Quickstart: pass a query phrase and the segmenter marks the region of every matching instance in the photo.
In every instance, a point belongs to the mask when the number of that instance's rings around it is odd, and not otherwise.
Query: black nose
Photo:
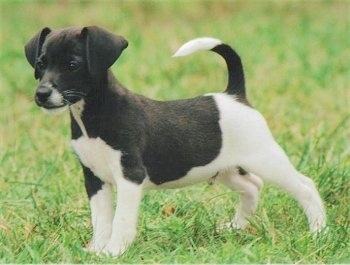
[[[44,103],[47,102],[48,99],[52,93],[52,89],[50,87],[44,86],[40,86],[37,88],[36,95],[36,101],[40,103]]]

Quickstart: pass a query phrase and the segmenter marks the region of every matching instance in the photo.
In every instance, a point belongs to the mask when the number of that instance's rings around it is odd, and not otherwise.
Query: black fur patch
[[[150,108],[149,123],[147,127],[147,145],[143,156],[143,160],[150,178],[153,183],[160,184],[169,181],[175,180],[186,175],[191,168],[199,166],[203,166],[215,159],[219,153],[222,145],[221,132],[219,124],[219,113],[213,98],[211,97],[198,97],[193,99],[165,102],[157,102]]]
[[[243,176],[243,175],[247,175],[249,173],[243,169],[244,168],[238,167],[238,173]]]
[[[93,196],[101,189],[102,189],[102,185],[104,184],[100,179],[93,174],[91,170],[83,165],[82,166],[84,175],[85,185],[86,191],[89,199]]]

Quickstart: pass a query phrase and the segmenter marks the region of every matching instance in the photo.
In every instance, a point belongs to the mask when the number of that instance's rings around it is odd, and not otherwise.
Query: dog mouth
[[[37,105],[42,108],[44,108],[48,110],[50,110],[59,109],[67,106],[67,104],[66,103],[58,104],[60,105],[53,104],[49,102],[44,103],[40,102],[39,102],[36,100]]]
[[[67,108],[67,105],[63,105],[59,106],[48,106],[50,107],[46,106],[47,107],[41,106],[41,108],[44,112],[45,113],[51,115],[58,115],[65,112]]]

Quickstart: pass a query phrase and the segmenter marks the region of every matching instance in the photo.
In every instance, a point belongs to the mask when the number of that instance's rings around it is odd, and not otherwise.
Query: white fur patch
[[[102,180],[106,182],[115,184],[114,176],[117,175],[122,176],[122,170],[120,162],[121,156],[121,152],[113,149],[108,145],[100,138],[88,138],[83,136],[79,138],[71,141],[72,146],[74,150],[79,157],[80,161],[94,173],[98,177]]]
[[[48,97],[48,102],[55,106],[61,106],[61,107],[50,109],[49,109],[42,107],[41,108],[46,114],[53,115],[57,115],[63,113],[67,108],[66,104],[65,106],[64,104],[64,100],[62,95],[54,88],[52,88],[52,92],[49,98]],[[49,87],[53,87],[51,83],[47,84],[47,83],[45,84]]]
[[[54,88],[53,90],[52,88],[52,92],[48,100],[54,105],[60,106],[61,105],[65,102],[63,102],[63,96],[57,91],[58,90]]]
[[[222,44],[222,41],[218,39],[207,37],[203,37],[195,39],[194,39],[187,42],[180,47],[173,56],[174,57],[186,56],[197,51],[204,50],[210,50],[217,46],[218,45]]]
[[[88,137],[88,135],[85,127],[82,121],[81,116],[84,109],[85,102],[83,99],[70,106],[70,110],[71,110],[73,116],[81,130],[84,137]]]

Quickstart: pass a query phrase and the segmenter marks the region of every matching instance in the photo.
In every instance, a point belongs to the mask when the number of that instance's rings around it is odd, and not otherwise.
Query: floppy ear
[[[122,52],[128,45],[128,43],[123,37],[115,35],[103,29],[96,26],[91,26],[89,27],[84,27],[82,30],[82,36],[85,37],[86,43],[86,55],[88,66],[90,73],[94,74],[105,71],[116,61]]]
[[[44,42],[46,37],[51,31],[51,29],[47,27],[45,27],[45,28],[38,32],[25,46],[25,54],[28,61],[31,65],[34,69],[35,68],[36,60],[39,55],[40,55],[42,46]],[[35,77],[37,80],[38,76],[37,71],[35,71]]]

